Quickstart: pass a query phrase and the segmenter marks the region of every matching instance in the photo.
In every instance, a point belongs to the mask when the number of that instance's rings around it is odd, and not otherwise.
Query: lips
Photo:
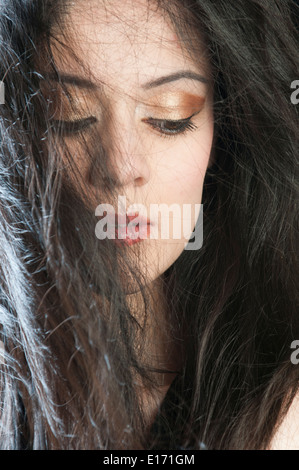
[[[142,241],[150,236],[151,221],[148,219],[142,216],[137,212],[133,214],[107,214],[108,219],[108,223],[114,224],[115,228],[115,242],[123,243],[130,246],[134,244]],[[134,224],[135,218],[136,220]]]

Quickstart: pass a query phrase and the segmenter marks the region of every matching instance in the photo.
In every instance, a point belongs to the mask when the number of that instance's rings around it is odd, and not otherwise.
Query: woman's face
[[[155,2],[128,0],[117,1],[78,0],[70,7],[64,32],[84,66],[90,70],[97,86],[96,93],[88,87],[73,83],[77,101],[89,104],[80,113],[85,118],[93,117],[89,126],[82,131],[87,141],[91,133],[98,132],[98,138],[106,141],[109,134],[109,161],[118,180],[117,190],[123,205],[118,205],[120,199],[114,202],[115,213],[136,214],[142,241],[130,242],[129,229],[125,227],[124,240],[118,242],[126,249],[139,254],[139,265],[149,282],[155,279],[169,268],[182,253],[195,226],[202,195],[203,182],[209,161],[213,137],[213,116],[209,66],[200,53],[196,64],[183,48],[168,18],[156,7]],[[53,52],[59,72],[64,75],[88,78],[79,64],[56,43]],[[88,162],[81,153],[75,157],[81,168],[81,176],[88,173]],[[76,154],[76,135],[67,135],[68,145]],[[141,214],[151,221],[151,235],[140,220]],[[91,179],[86,177],[85,188],[85,197],[93,191]],[[116,232],[116,236],[124,229],[120,226]],[[94,207],[107,201],[96,201]],[[169,222],[169,233],[164,231]],[[95,226],[100,219],[95,217]]]

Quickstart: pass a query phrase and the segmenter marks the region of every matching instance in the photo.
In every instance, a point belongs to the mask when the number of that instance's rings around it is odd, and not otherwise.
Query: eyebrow
[[[189,79],[198,81],[206,84],[209,82],[206,78],[199,74],[195,72],[191,71],[180,71],[154,80],[149,82],[142,86],[142,88],[147,89],[151,89],[165,84],[183,79]]]
[[[49,80],[53,80],[53,81],[76,85],[78,88],[93,89],[99,88],[99,85],[98,85],[90,80],[87,79],[76,75],[70,74],[60,73],[58,74],[49,74],[45,75],[45,78]]]
[[[159,78],[148,82],[141,86],[146,90],[161,86],[165,84],[169,83],[183,79],[189,79],[198,81],[207,85],[208,81],[205,77],[195,72],[191,71],[180,71],[175,73],[165,76]],[[101,86],[85,78],[77,76],[78,75],[60,73],[59,75],[53,74],[46,75],[46,78],[57,82],[62,81],[60,82],[76,85],[78,88],[93,89],[99,88]]]

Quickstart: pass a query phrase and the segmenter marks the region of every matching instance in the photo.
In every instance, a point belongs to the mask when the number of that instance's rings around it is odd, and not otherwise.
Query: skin
[[[297,394],[294,399],[286,415],[279,425],[269,446],[269,450],[299,450],[299,394]]]
[[[181,254],[195,226],[198,214],[194,208],[201,203],[204,177],[210,161],[214,129],[212,96],[210,82],[210,68],[203,58],[204,48],[196,63],[182,47],[168,18],[144,0],[138,2],[134,0],[101,2],[91,0],[74,2],[68,13],[62,40],[67,39],[84,65],[84,70],[54,42],[53,54],[60,73],[74,75],[86,78],[86,70],[90,70],[98,88],[91,93],[89,89],[71,86],[76,108],[71,110],[65,102],[59,109],[59,120],[77,120],[76,109],[80,110],[80,118],[95,117],[97,121],[83,132],[86,139],[94,132],[100,132],[105,146],[105,136],[109,136],[107,147],[111,167],[118,180],[118,195],[126,197],[127,209],[132,204],[142,204],[150,218],[150,204],[176,205],[182,210],[184,204],[189,204],[191,209],[184,222],[189,229],[188,238],[183,230],[183,217],[178,218],[176,213],[169,212],[169,239],[162,239],[162,217],[154,221],[158,239],[147,238],[140,243],[126,248],[137,255],[138,266],[150,290],[155,317],[148,320],[144,351],[152,364],[176,371],[182,359],[182,352],[170,342],[163,332],[168,329],[162,327],[167,307],[163,301],[159,276],[169,268]],[[171,374],[161,374],[159,391],[151,395],[140,386],[139,396],[150,424],[175,375]],[[86,196],[96,208],[98,201],[90,197],[94,189],[88,181],[88,163],[76,144],[76,136],[68,136],[64,138],[77,161]],[[129,308],[139,321],[143,321],[141,294],[127,283]],[[169,130],[169,121],[184,120],[191,117],[192,127],[184,132],[169,135],[163,130]],[[182,78],[163,82],[162,78],[183,72],[193,73],[193,78]],[[172,230],[174,222],[181,233],[179,240]],[[59,101],[57,92],[52,102]],[[60,38],[60,33],[56,30],[56,37]],[[200,79],[194,79],[196,73]]]

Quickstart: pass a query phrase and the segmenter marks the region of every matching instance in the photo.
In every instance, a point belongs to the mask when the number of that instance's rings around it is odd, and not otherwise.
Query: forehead
[[[83,0],[79,0],[70,7],[65,21],[64,38],[70,43],[78,57],[94,76],[104,80],[109,76],[116,84],[121,81],[127,85],[145,82],[150,78],[170,74],[187,66],[197,72],[198,67],[194,64],[187,51],[183,49],[168,15],[157,6],[156,1],[138,0]],[[68,71],[78,72],[78,63],[62,51],[64,67]]]
[[[173,29],[165,12],[158,8],[155,0],[80,0],[73,3],[68,12],[67,19],[67,25],[70,25],[70,34],[74,33],[77,39],[79,34],[82,40],[92,43],[118,48],[124,45],[128,42],[133,46],[137,44],[140,46],[149,40],[153,43],[159,43],[161,40],[178,45]]]

